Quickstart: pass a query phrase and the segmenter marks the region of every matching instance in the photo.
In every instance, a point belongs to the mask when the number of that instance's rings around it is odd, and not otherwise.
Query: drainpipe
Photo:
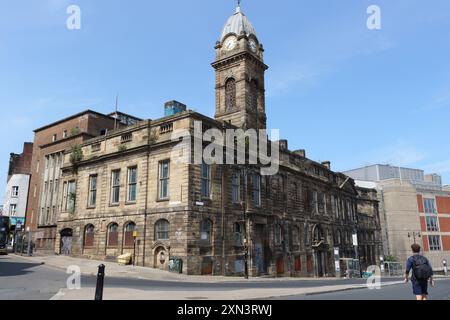
[[[147,150],[147,158],[146,165],[147,163],[146,174],[146,185],[145,192],[144,221],[144,229],[143,250],[143,267],[145,267],[146,246],[147,232],[147,219],[148,211],[148,198],[149,176],[149,167],[150,149],[150,145],[151,139],[150,141],[151,131],[151,125],[152,121],[148,119],[148,124],[147,131],[148,129]]]
[[[222,177],[222,191],[221,199],[222,227],[222,275],[224,276],[226,275],[225,264],[226,255],[225,252],[226,248],[225,241],[225,193],[225,165],[222,165],[221,169]]]

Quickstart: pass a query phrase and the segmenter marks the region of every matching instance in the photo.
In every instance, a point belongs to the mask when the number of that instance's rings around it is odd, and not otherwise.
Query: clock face
[[[249,46],[252,52],[256,53],[257,51],[257,45],[256,41],[252,39],[251,41],[250,39]]]
[[[231,37],[229,38],[225,41],[224,46],[226,50],[231,50],[235,48],[237,43],[236,39],[235,37]]]

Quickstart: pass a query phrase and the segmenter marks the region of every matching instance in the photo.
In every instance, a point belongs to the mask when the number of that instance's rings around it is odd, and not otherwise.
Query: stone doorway
[[[65,229],[60,232],[61,237],[60,244],[60,254],[66,256],[70,256],[72,252],[72,246],[73,230],[71,229]]]
[[[315,275],[317,277],[325,277],[327,274],[327,264],[328,250],[329,246],[326,239],[324,231],[320,225],[314,225],[312,237],[313,238],[312,245],[313,253],[314,251]]]

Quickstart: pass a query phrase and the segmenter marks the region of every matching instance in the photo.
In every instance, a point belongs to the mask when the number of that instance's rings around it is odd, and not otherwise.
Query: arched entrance
[[[158,246],[154,251],[154,269],[167,270],[168,268],[169,254],[165,247],[161,246]]]
[[[65,229],[63,229],[60,233],[61,238],[60,243],[60,254],[68,256],[71,255],[72,251],[72,244],[73,230],[69,228]]]
[[[313,227],[313,236],[312,247],[314,254],[315,276],[320,277],[324,277],[327,273],[327,260],[328,246],[326,237],[322,228],[319,224]]]

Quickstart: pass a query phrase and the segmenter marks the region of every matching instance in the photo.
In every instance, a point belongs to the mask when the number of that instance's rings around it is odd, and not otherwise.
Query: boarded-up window
[[[277,257],[277,261],[276,265],[277,269],[277,274],[283,274],[284,272],[284,261],[283,257],[279,257],[278,259]]]
[[[88,225],[87,227],[86,225],[85,231],[84,246],[87,247],[93,247],[94,245],[94,233],[95,229],[93,225]]]
[[[295,271],[299,272],[300,270],[301,272],[301,259],[300,257],[296,257],[295,259],[294,266]]]
[[[108,229],[107,246],[110,247],[117,247],[118,245],[118,225],[114,223],[109,225]]]
[[[313,257],[310,255],[308,255],[307,258],[307,272],[310,273],[313,271]]]
[[[134,239],[133,234],[135,230],[136,232],[136,226],[134,222],[130,222],[125,226],[124,233],[124,246],[127,247],[133,247],[134,245]]]

